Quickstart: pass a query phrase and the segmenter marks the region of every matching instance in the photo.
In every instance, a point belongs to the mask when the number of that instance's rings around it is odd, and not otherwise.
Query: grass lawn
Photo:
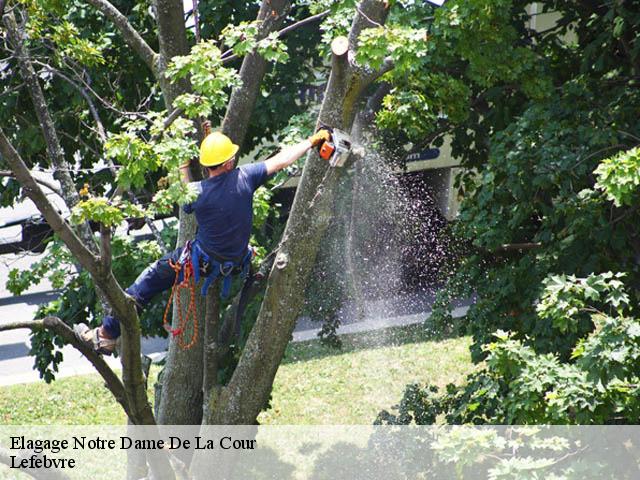
[[[259,419],[262,424],[371,424],[381,409],[388,409],[400,399],[406,383],[427,382],[441,386],[458,381],[475,368],[470,361],[468,349],[470,339],[466,337],[439,339],[430,338],[421,327],[411,326],[342,337],[344,344],[342,351],[323,346],[317,340],[290,345],[275,380],[271,409],[261,414]],[[121,424],[125,422],[124,414],[96,374],[59,379],[49,385],[42,383],[23,384],[0,388],[0,423],[5,425],[14,424]],[[149,385],[155,382],[159,367],[153,367]]]

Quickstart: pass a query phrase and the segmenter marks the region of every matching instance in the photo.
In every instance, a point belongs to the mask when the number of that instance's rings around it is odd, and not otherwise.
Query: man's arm
[[[280,171],[293,163],[301,157],[312,147],[320,144],[330,138],[330,133],[326,130],[322,129],[307,139],[294,145],[285,148],[275,155],[264,162],[267,170],[267,176]]]
[[[267,175],[271,175],[289,166],[305,154],[312,146],[311,142],[307,139],[294,145],[285,148],[275,155],[264,162],[267,170]]]

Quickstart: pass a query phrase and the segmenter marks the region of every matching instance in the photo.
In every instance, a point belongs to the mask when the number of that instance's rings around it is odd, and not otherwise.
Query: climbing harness
[[[196,343],[198,334],[198,321],[195,300],[195,287],[203,275],[204,280],[200,295],[205,296],[209,288],[218,277],[223,276],[221,295],[223,299],[229,296],[232,284],[232,274],[239,270],[243,279],[246,279],[250,271],[254,251],[250,246],[242,257],[231,259],[207,254],[201,247],[199,241],[186,242],[178,262],[168,261],[176,275],[168,303],[165,309],[163,320],[163,327],[176,338],[181,349],[189,349]],[[178,306],[178,323],[177,328],[173,329],[168,320],[168,314],[173,301]],[[189,290],[189,305],[184,316],[181,307],[181,290]],[[191,318],[193,322],[191,338],[188,343],[183,336]]]
[[[200,274],[204,273],[206,277],[201,290],[201,294],[205,296],[208,289],[211,285],[218,277],[222,276],[223,280],[221,292],[221,297],[224,299],[228,297],[230,293],[232,284],[232,273],[239,270],[243,279],[249,274],[252,259],[254,255],[254,250],[249,246],[245,254],[236,258],[227,258],[216,255],[208,255],[201,247],[199,242],[196,239],[191,245],[193,260],[196,265],[202,265],[203,269],[195,271],[195,280],[197,283],[200,279]]]

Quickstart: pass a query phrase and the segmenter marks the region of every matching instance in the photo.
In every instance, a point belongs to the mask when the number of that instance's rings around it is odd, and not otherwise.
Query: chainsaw
[[[319,154],[321,158],[328,161],[331,167],[343,167],[350,154],[352,147],[352,141],[350,136],[342,130],[324,127],[331,133],[330,139],[322,143],[319,149]]]

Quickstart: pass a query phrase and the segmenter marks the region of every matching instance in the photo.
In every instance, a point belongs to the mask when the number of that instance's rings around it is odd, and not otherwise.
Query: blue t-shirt
[[[196,238],[207,253],[212,253],[224,257],[233,258],[242,256],[246,251],[251,234],[253,215],[252,201],[254,191],[268,179],[266,166],[263,162],[252,164],[246,164],[227,173],[206,179],[196,183],[199,194],[195,201],[182,207],[186,213],[195,212],[198,225]]]

